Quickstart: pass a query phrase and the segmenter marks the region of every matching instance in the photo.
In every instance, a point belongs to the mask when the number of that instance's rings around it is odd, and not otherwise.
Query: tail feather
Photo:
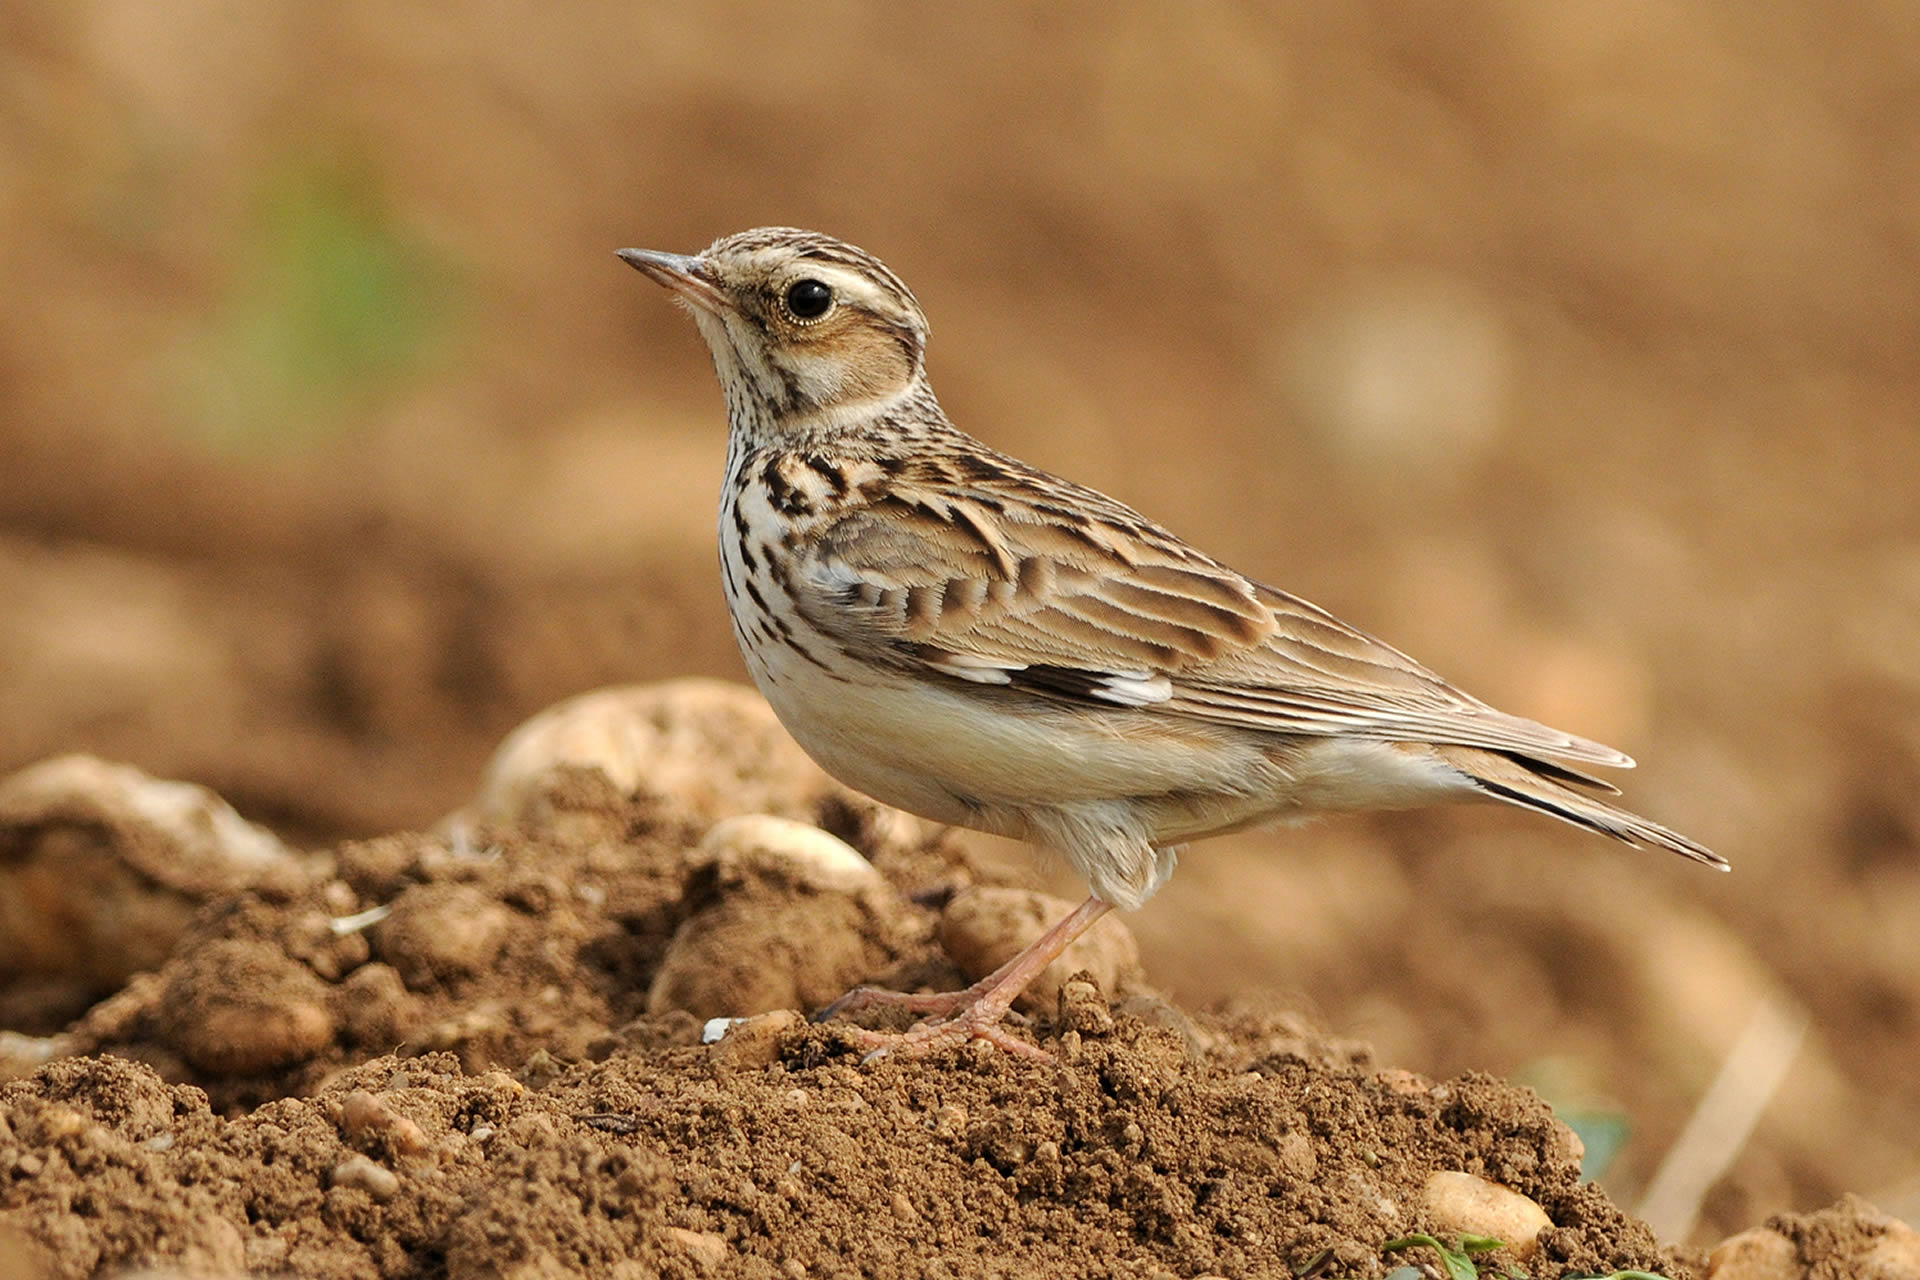
[[[1465,775],[1476,788],[1494,798],[1550,816],[1631,845],[1663,848],[1718,870],[1731,870],[1727,861],[1696,841],[1591,794],[1573,789],[1561,780],[1573,773],[1572,780],[1589,786],[1596,782],[1553,763],[1472,748],[1444,746],[1435,748],[1444,760]]]
[[[1621,795],[1620,788],[1606,780],[1570,767],[1558,762],[1529,757],[1511,752],[1500,752],[1506,757],[1530,772],[1561,783],[1570,784],[1611,795]]]

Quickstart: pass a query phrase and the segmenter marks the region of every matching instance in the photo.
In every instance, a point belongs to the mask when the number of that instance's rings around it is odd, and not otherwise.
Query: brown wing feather
[[[913,663],[973,680],[1000,671],[1013,684],[1022,668],[1052,668],[1032,685],[1041,696],[1068,697],[1099,682],[1062,677],[1061,670],[1166,677],[1158,709],[1207,721],[1280,734],[1428,741],[1626,768],[1632,760],[1613,749],[1493,709],[1461,692],[1407,656],[1303,600],[1260,584],[1210,559],[1112,499],[995,455],[969,459],[965,475],[926,462],[894,476],[878,502],[845,506],[817,542],[810,580],[818,593],[800,603],[815,624],[870,657]]]

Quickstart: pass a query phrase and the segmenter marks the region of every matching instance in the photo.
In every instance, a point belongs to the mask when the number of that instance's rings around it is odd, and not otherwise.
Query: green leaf
[[[1407,1248],[1424,1246],[1433,1250],[1438,1254],[1449,1280],[1480,1280],[1480,1270],[1466,1252],[1452,1248],[1433,1236],[1425,1234],[1414,1234],[1397,1238],[1382,1245],[1382,1252],[1396,1252]]]

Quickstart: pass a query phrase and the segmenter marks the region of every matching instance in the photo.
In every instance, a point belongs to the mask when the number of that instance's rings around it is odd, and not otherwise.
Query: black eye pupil
[[[789,287],[786,296],[786,305],[791,314],[800,319],[816,319],[825,314],[832,304],[833,296],[831,288],[819,280],[809,278],[798,281]]]

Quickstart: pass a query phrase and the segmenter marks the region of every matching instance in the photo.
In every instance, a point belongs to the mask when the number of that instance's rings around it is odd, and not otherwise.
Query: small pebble
[[[747,1018],[729,1020],[731,1024],[714,1049],[715,1062],[734,1068],[756,1068],[768,1066],[779,1059],[782,1044],[787,1036],[805,1026],[805,1021],[800,1014],[791,1010],[777,1010]]]
[[[700,844],[696,860],[708,859],[729,873],[770,875],[789,883],[825,892],[853,894],[886,887],[883,875],[857,851],[832,834],[804,822],[762,814],[750,814],[728,818],[714,824]]]
[[[1432,1082],[1417,1073],[1403,1068],[1385,1068],[1375,1073],[1375,1078],[1392,1092],[1404,1096],[1417,1096],[1429,1093]]]
[[[354,1090],[341,1102],[340,1125],[349,1136],[357,1139],[374,1138],[383,1141],[394,1154],[406,1156],[422,1155],[431,1149],[432,1144],[423,1130],[416,1122],[395,1110],[384,1098],[364,1090]]]
[[[332,1169],[329,1179],[330,1186],[362,1189],[375,1201],[389,1200],[399,1190],[399,1180],[397,1175],[364,1155],[356,1153],[343,1160]]]
[[[1317,1158],[1311,1139],[1303,1130],[1294,1127],[1273,1141],[1277,1167],[1289,1180],[1300,1183],[1310,1182],[1317,1172]]]
[[[1508,1188],[1464,1171],[1440,1171],[1431,1174],[1423,1188],[1424,1217],[1440,1232],[1484,1235],[1504,1241],[1518,1259],[1527,1260],[1536,1250],[1538,1233],[1553,1224],[1543,1209],[1532,1200]]]
[[[662,1236],[677,1244],[695,1259],[696,1263],[709,1267],[719,1266],[727,1260],[730,1250],[725,1239],[717,1234],[677,1227],[669,1226],[662,1229]]]

